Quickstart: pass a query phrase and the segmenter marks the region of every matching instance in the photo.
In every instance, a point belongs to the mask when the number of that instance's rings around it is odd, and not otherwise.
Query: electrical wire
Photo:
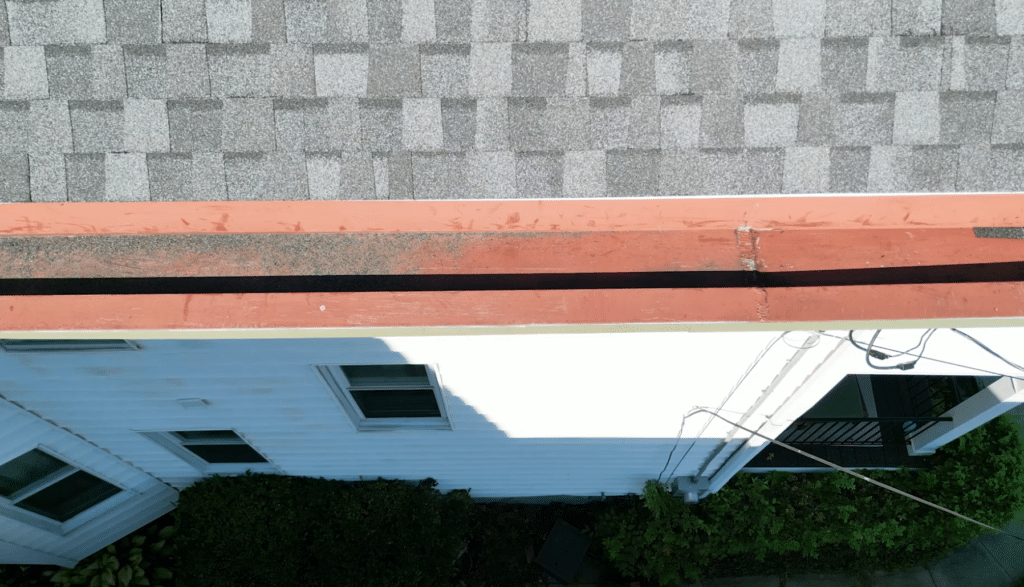
[[[728,423],[756,436],[806,457],[873,484],[939,510],[998,533],[1003,534],[1024,542],[1024,538],[1004,531],[939,505],[863,475],[787,444],[773,439],[728,420],[707,408],[697,407],[685,416],[684,418],[698,412],[705,412],[721,419]]]
[[[968,339],[989,353],[1002,361],[1008,365],[1020,371],[1024,372],[1024,367],[1010,361],[1000,355],[973,337],[956,328],[951,328],[952,331]]]
[[[915,346],[905,351],[901,351],[893,355],[883,353],[874,349],[875,341],[883,330],[876,330],[867,347],[861,346],[853,337],[854,330],[850,330],[848,334],[849,341],[858,349],[865,351],[865,361],[868,366],[877,370],[908,370],[914,368],[923,355],[928,342],[937,329],[929,329],[924,332]],[[911,361],[891,366],[876,365],[870,361],[872,357],[882,360],[894,358],[901,356],[910,354],[920,347],[921,349],[916,358]]]
[[[760,353],[748,367],[747,369],[720,404],[719,410],[723,409],[725,405],[738,389],[758,363],[760,362],[770,349],[781,340],[791,331],[785,331],[769,343]],[[657,478],[659,482],[670,464],[673,455],[679,444],[684,427],[686,417],[684,416],[673,447],[670,452],[665,465]],[[670,476],[674,474],[680,463],[682,463],[710,424],[711,419],[708,420],[694,439],[694,441],[688,448],[670,474]]]
[[[1003,373],[977,367],[969,366],[954,362],[935,358],[922,356],[922,358],[935,362],[970,370],[986,373],[992,375],[1017,379],[1024,379],[1021,375],[1010,375]],[[840,336],[821,331],[818,332],[823,335],[842,340],[850,340],[845,336]],[[876,345],[878,348],[892,352],[900,352],[896,350]],[[864,348],[855,344],[859,349],[864,350]]]

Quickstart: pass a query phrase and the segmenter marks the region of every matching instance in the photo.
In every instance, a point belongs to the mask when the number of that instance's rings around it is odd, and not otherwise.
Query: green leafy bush
[[[724,488],[696,505],[687,505],[656,482],[648,482],[641,500],[626,502],[601,517],[593,532],[601,543],[607,558],[624,575],[665,585],[678,584],[681,579],[695,580],[727,564],[735,571],[754,561],[776,565],[772,570],[854,572],[870,569],[893,570],[934,560],[985,531],[978,526],[840,472],[796,474],[774,472],[767,475],[739,474]],[[940,449],[928,470],[869,471],[868,476],[998,528],[1024,507],[1024,447],[1013,422],[1001,417]]]
[[[450,584],[455,571],[455,562],[465,548],[472,525],[472,504],[466,491],[456,491],[443,495],[435,489],[436,482],[430,478],[416,485],[380,479],[373,482],[350,483],[320,479],[246,473],[237,477],[210,477],[181,492],[177,511],[180,530],[179,583],[196,587],[236,587],[244,584],[265,587],[325,587],[337,585],[433,587]]]

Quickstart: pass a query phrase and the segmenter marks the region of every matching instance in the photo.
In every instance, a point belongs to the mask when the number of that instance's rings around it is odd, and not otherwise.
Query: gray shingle
[[[662,149],[680,149],[695,148],[699,145],[701,121],[701,95],[682,95],[661,97],[660,112],[661,145]]]
[[[365,149],[376,152],[397,150],[401,149],[402,143],[403,115],[403,105],[401,100],[389,99],[359,99],[360,124],[362,133],[362,142]]]
[[[373,23],[371,18],[368,26],[368,12],[372,14],[375,4],[359,0],[284,0],[284,14],[287,42],[292,43],[335,43],[379,41],[372,39],[370,33]]]
[[[1007,89],[1024,89],[1024,36],[1012,37],[1009,55],[1007,74]]]
[[[209,80],[205,47],[198,44],[166,44],[162,45],[124,45],[128,95],[137,98],[200,98],[209,96]]]
[[[161,11],[160,0],[105,0],[103,4],[106,17],[107,43],[138,44],[153,44],[162,42],[161,25]]]
[[[997,0],[997,32],[1001,35],[1024,35],[1024,5],[1014,0]]]
[[[892,0],[893,35],[939,35],[941,26],[942,0]]]
[[[694,65],[693,44],[689,42],[660,42],[655,45],[655,57],[654,62],[656,89],[657,94],[672,94],[687,93],[691,91]]]
[[[656,89],[655,65],[654,44],[649,42],[630,42],[623,45],[620,87],[620,93],[633,96],[654,94]]]
[[[619,93],[622,74],[622,57],[621,52],[622,44],[601,42],[602,43],[589,43],[587,50],[587,95],[615,95]]]
[[[29,155],[29,163],[31,171],[30,178],[30,199],[34,202],[64,202],[68,200],[67,191],[65,162],[64,153],[48,152],[46,153],[33,153]]]
[[[437,42],[448,43],[467,43],[473,40],[471,29],[472,21],[472,0],[434,0],[436,31]]]
[[[926,192],[955,191],[958,156],[958,148],[954,146],[933,145],[931,146],[880,146],[872,148],[868,190],[874,192]]]
[[[514,154],[508,151],[488,152],[478,152],[467,152],[466,157],[467,189],[466,197],[473,198],[496,199],[516,198],[516,167]]]
[[[963,67],[963,75],[951,77],[950,89],[976,91],[1006,89],[1008,59],[1012,40],[1008,37],[966,37],[965,42],[954,45],[954,67]]]
[[[104,201],[148,201],[150,197],[145,153],[107,153],[105,159],[104,182]]]
[[[0,153],[23,152],[30,150],[29,146],[33,140],[34,129],[30,117],[30,102],[26,101],[0,101]]]
[[[315,95],[315,82],[313,53],[309,45],[287,44],[271,44],[270,62],[271,78],[270,89],[274,97],[311,97]]]
[[[607,196],[656,196],[658,192],[658,164],[660,160],[660,150],[608,150],[606,154],[606,170]]]
[[[694,45],[690,87],[696,93],[723,92],[730,92],[735,91],[737,84],[739,57],[739,50],[737,44],[733,41],[696,41]]]
[[[870,167],[871,147],[833,147],[830,154],[829,173],[830,177],[829,186],[829,191],[839,193],[863,193],[867,191]]]
[[[626,149],[633,145],[630,135],[631,99],[627,97],[605,98],[594,97],[589,100],[589,129],[590,147],[598,149]],[[567,149],[581,149],[588,146],[583,143],[575,145],[567,145]]]
[[[742,40],[737,43],[740,51],[738,70],[739,88],[740,93],[770,93],[776,91],[776,77],[778,72],[779,58],[779,41],[772,39],[760,39],[756,40]],[[820,50],[818,54],[820,59]]]
[[[967,144],[959,148],[956,189],[960,191],[994,191],[993,176],[991,172],[991,146],[987,144]]]
[[[313,50],[316,91],[317,96],[348,96],[365,97],[367,90],[367,79],[369,63],[368,52],[369,48],[368,44],[346,44],[344,45],[315,45]]]
[[[679,21],[684,17],[671,9],[671,0],[633,0],[630,24],[630,40],[658,40],[681,37],[673,35],[674,31],[679,29],[679,24],[673,21]]]
[[[677,196],[703,193],[703,170],[700,152],[696,149],[689,149],[685,150],[661,150],[661,159],[659,163],[659,194],[663,196]]]
[[[783,39],[779,46],[777,70],[775,78],[775,87],[778,91],[789,92],[802,92],[818,88],[821,82],[822,60],[822,51],[821,42],[817,39],[809,38]]]
[[[436,41],[436,28],[434,0],[402,0],[402,33],[401,40],[406,43],[432,43]]]
[[[563,195],[567,197],[582,198],[602,197],[607,195],[606,168],[606,152],[601,150],[593,151],[569,151],[564,154],[563,171]]]
[[[629,41],[629,29],[632,0],[582,0],[582,19],[583,41]]]
[[[729,17],[731,0],[701,0],[689,3],[689,10],[682,21],[684,25],[683,31],[686,38],[710,40],[727,38],[729,29]]]
[[[730,195],[743,193],[743,171],[746,167],[743,149],[701,149],[700,154],[700,193],[711,195]]]
[[[97,152],[124,151],[124,105],[122,101],[70,101],[69,106],[74,148],[75,152]]]
[[[501,151],[509,148],[509,133],[508,100],[504,98],[484,98],[477,100],[476,119],[476,129],[475,146],[478,151]]]
[[[989,142],[991,136],[996,97],[996,92],[943,92],[939,94],[940,102],[941,130],[941,142],[949,144]]]
[[[295,200],[308,198],[305,156],[300,152],[279,151],[270,153],[224,153],[223,158],[228,200]]]
[[[942,19],[941,34],[946,35],[991,35],[996,33],[996,19],[995,0],[942,0]]]
[[[386,200],[390,197],[388,170],[388,159],[385,153],[372,153],[371,158],[374,181],[375,199]],[[313,184],[312,172],[309,169],[308,160],[307,162],[307,173],[310,177],[309,179],[311,192],[312,194]]]
[[[249,98],[238,98],[223,100],[221,148],[230,152],[249,152],[272,151],[276,150],[275,139],[275,121],[272,100],[268,98],[263,99]]]
[[[167,108],[171,150],[175,152],[194,152],[198,151],[213,152],[221,150],[222,118],[223,101],[216,100],[167,100]]]
[[[408,200],[414,198],[413,183],[413,166],[412,155],[404,151],[390,153],[387,157],[387,176],[388,200]]]
[[[286,22],[284,4],[283,0],[251,0],[252,26],[251,41],[258,43],[286,43]]]
[[[848,39],[826,39],[821,42],[822,54],[821,62],[822,88],[834,92],[861,92],[867,88],[867,76],[869,56],[869,40],[865,38],[850,38]]]
[[[26,146],[23,150],[31,152],[71,152],[73,144],[68,102],[63,100],[35,100],[30,102],[28,119],[25,120],[28,133]]]
[[[356,98],[315,98],[313,99],[277,99],[273,100],[276,134],[276,146],[278,150],[332,151],[354,149],[358,143],[358,119]]]
[[[754,148],[745,150],[744,157],[744,166],[740,183],[740,194],[776,194],[782,191],[784,176],[785,150],[780,148]]]
[[[943,57],[943,41],[939,36],[931,37],[875,37],[870,40],[867,79],[868,91],[884,92],[938,90],[940,86]]]
[[[105,197],[105,155],[101,153],[74,153],[65,155],[66,178],[68,201],[73,202],[94,202],[103,201]]]
[[[773,17],[773,0],[733,0],[730,9],[729,32],[730,38],[769,38],[774,36]]]
[[[565,95],[581,97],[586,96],[587,90],[587,72],[586,47],[584,43],[579,42],[569,44],[567,68],[565,82]]]
[[[522,42],[527,40],[527,17],[529,0],[473,0],[471,29],[473,40],[483,42]]]
[[[894,121],[894,109],[895,95],[891,93],[862,93],[858,94],[843,94],[833,108],[832,123],[832,139],[835,145],[846,146],[891,144]]]
[[[402,33],[402,0],[366,0],[367,7],[369,42],[374,43],[397,43],[401,41]]]
[[[507,97],[511,92],[512,77],[511,70],[511,43],[473,43],[471,48],[469,74],[471,94],[478,97],[493,96]]]
[[[788,147],[785,153],[783,188],[782,193],[825,193],[829,191],[830,173],[829,169],[830,159],[830,149],[826,147]]]
[[[521,151],[516,154],[516,175],[517,195],[521,198],[557,198],[562,196],[563,162],[563,153],[555,151]]]
[[[413,153],[412,158],[413,191],[415,199],[420,200],[431,199],[454,199],[466,197],[468,191],[466,153]]]
[[[49,97],[47,80],[46,61],[43,46],[12,46],[4,49],[2,56],[4,73],[3,82],[4,98],[8,100],[37,99],[45,99]]]
[[[547,107],[547,98],[509,98],[508,103],[508,125],[510,136],[510,145],[512,150],[519,151],[534,150],[536,151],[550,149],[550,144],[545,114]]]
[[[773,5],[773,20],[775,37],[781,38],[804,37],[819,38],[824,35],[826,0],[774,0]]]
[[[27,154],[6,154],[0,154],[0,202],[28,202],[30,198],[29,173],[29,159]]]
[[[891,34],[891,0],[827,0],[825,18],[825,36],[832,37],[867,36],[882,35],[886,36]]]
[[[67,46],[50,45],[45,47],[46,68],[50,96],[54,98],[85,99],[123,99],[126,95],[125,76],[123,56],[120,47],[105,45],[89,46],[85,45]]]
[[[152,153],[147,155],[147,166],[151,201],[216,201],[226,199],[225,175],[222,155],[218,153]]]
[[[169,124],[165,101],[159,100],[137,99],[129,99],[124,101],[124,147],[126,151],[143,152],[157,152],[170,150],[169,141]]]
[[[6,2],[0,2],[0,46],[10,45],[10,38],[6,6]]]
[[[992,189],[996,191],[1014,191],[1019,190],[1019,186],[1024,184],[1024,146],[1019,145],[993,145],[990,150],[991,161],[990,168],[991,173]]]
[[[748,96],[744,109],[744,120],[745,142],[748,147],[774,147],[795,145],[797,137],[800,98],[799,94],[764,94]]]
[[[211,94],[216,97],[259,97],[268,95],[268,83],[271,77],[271,46],[267,44],[207,44],[207,51]]]
[[[588,98],[570,98],[554,98],[547,100],[544,124],[548,134],[548,143],[554,150],[568,150],[574,148],[578,149],[582,146],[590,145],[590,105]]]
[[[38,45],[61,44],[102,43],[106,41],[103,4],[102,0],[63,0],[39,1],[11,0],[7,3],[7,13],[11,45]]]
[[[371,45],[369,53],[369,66],[367,95],[373,97],[419,96],[421,88],[418,49],[416,45]]]
[[[569,56],[568,45],[544,43],[512,44],[512,96],[556,96],[565,94]]]
[[[317,152],[306,155],[306,172],[308,177],[310,198],[316,200],[362,200],[379,199],[374,187],[374,171],[370,153]]]
[[[445,97],[464,97],[469,95],[470,83],[470,44],[429,44],[420,46],[420,58],[422,92],[424,96]]]
[[[1024,143],[1024,91],[1003,91],[998,93],[995,114],[995,119],[992,142],[997,144]]]
[[[476,100],[468,99],[463,100],[441,99],[441,106],[443,142],[442,146],[445,151],[468,151],[474,148],[476,132]]]
[[[661,139],[659,96],[639,96],[631,99],[630,126],[630,147],[638,149],[652,149],[659,148]]]
[[[248,43],[252,41],[252,6],[249,0],[206,0],[206,8],[208,40],[213,43]]]
[[[582,40],[582,0],[530,0],[528,11],[528,39],[532,42],[573,42]]]
[[[893,143],[900,145],[913,145],[934,144],[939,142],[941,135],[941,124],[939,92],[902,92],[895,95]]]
[[[402,143],[405,150],[420,151],[429,151],[440,150],[443,144],[443,127],[440,99],[434,98],[403,99],[402,116]]]
[[[161,0],[161,9],[163,42],[203,42],[207,40],[205,5],[205,0]]]
[[[702,107],[700,146],[708,148],[725,148],[738,147],[744,145],[744,130],[743,119],[744,107],[742,101],[737,96],[725,94],[704,96]]]

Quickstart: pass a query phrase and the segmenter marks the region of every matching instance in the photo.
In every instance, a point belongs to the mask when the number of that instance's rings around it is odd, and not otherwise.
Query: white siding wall
[[[778,333],[631,333],[423,337],[379,339],[147,340],[140,351],[0,354],[0,389],[5,396],[78,433],[174,487],[182,488],[201,477],[195,469],[135,431],[234,428],[285,473],[349,479],[382,477],[438,479],[442,489],[470,488],[477,497],[620,494],[641,491],[644,481],[658,476],[672,447],[684,413],[696,405],[719,406],[744,371]],[[453,431],[357,432],[312,366],[318,364],[403,362],[436,364],[446,395]],[[797,351],[777,343],[729,399],[728,406],[746,409]],[[676,474],[693,474],[719,444],[729,427],[712,421]],[[707,418],[693,417],[675,455],[683,454]],[[195,397],[209,400],[209,407],[185,410],[174,400]]]

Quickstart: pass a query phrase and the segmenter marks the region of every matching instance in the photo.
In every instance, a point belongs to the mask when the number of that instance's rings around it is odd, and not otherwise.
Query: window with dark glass
[[[8,500],[15,506],[60,522],[64,522],[92,507],[121,492],[121,489],[87,472],[81,470],[42,450],[34,449],[0,466],[0,496]]]
[[[205,461],[212,464],[229,463],[264,463],[268,461],[233,431],[229,430],[204,430],[202,431],[179,431],[173,432],[181,446]]]

